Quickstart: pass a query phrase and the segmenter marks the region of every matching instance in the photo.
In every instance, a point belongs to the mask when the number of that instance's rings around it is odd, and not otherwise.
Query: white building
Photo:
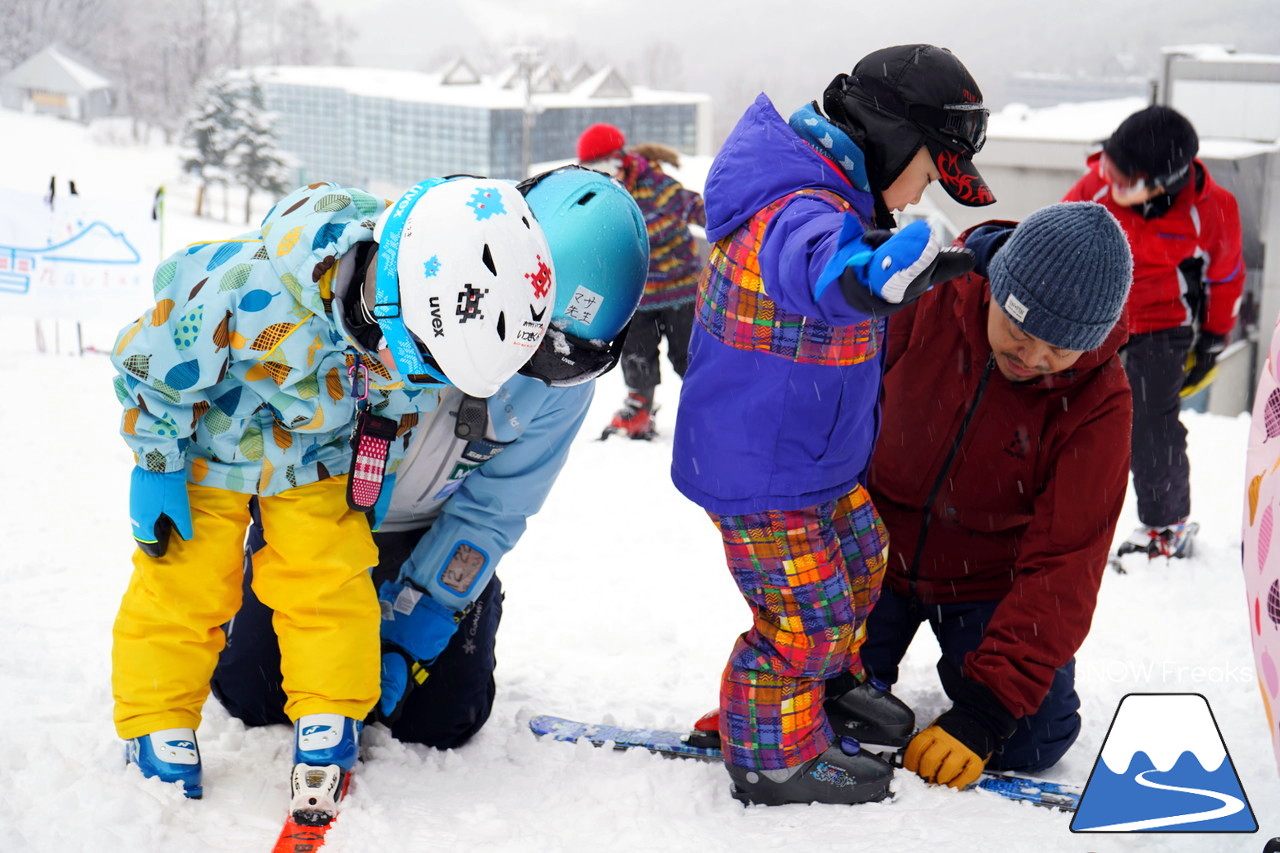
[[[0,77],[0,106],[9,109],[34,113],[44,113],[83,122],[110,115],[114,106],[113,85],[108,79],[55,44],[46,47]]]
[[[612,67],[594,70],[582,65],[565,75],[553,66],[526,66],[529,93],[519,67],[491,77],[479,74],[464,60],[439,73],[340,67],[269,67],[251,72],[262,87],[267,108],[277,115],[278,146],[299,160],[299,183],[327,179],[384,192],[396,191],[432,175],[473,174],[518,180],[532,162],[573,159],[578,134],[592,123],[607,122],[619,127],[630,142],[657,141],[694,156],[711,153],[711,100],[707,94],[654,90],[628,84]]]

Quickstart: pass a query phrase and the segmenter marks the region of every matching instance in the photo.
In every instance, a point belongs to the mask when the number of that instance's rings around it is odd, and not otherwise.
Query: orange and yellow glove
[[[989,754],[981,756],[936,722],[915,736],[909,744],[904,755],[904,768],[922,777],[925,781],[961,789],[977,781],[985,767]]]

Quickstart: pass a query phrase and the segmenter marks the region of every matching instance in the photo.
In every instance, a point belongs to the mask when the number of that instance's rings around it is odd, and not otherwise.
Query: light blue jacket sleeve
[[[594,390],[594,381],[567,388],[552,388],[532,379],[507,384],[512,391],[505,420],[522,430],[513,442],[466,479],[461,487],[450,497],[432,528],[419,542],[401,570],[400,580],[411,580],[442,604],[459,611],[469,606],[485,589],[502,557],[516,544],[526,527],[527,519],[539,510],[565,462],[572,443],[586,415]]]

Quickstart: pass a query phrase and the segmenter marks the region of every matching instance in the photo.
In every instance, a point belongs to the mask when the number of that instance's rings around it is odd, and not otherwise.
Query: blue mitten
[[[815,287],[815,297],[819,297],[833,281],[839,280],[843,295],[852,307],[871,316],[884,316],[911,303],[934,285],[969,272],[974,266],[974,254],[964,249],[942,249],[928,224],[921,220],[912,223],[895,233],[883,231],[863,232],[860,223],[851,215],[845,218],[837,249],[821,273]]]
[[[379,591],[382,620],[381,696],[376,710],[378,719],[388,724],[395,721],[403,710],[404,701],[415,686],[424,683],[428,676],[427,668],[438,657],[454,634],[461,616],[438,603],[427,594],[406,584],[388,581],[383,583]]]
[[[141,550],[152,557],[162,557],[167,551],[170,531],[175,529],[184,540],[190,540],[194,534],[185,471],[161,473],[134,467],[132,474],[130,492],[130,513],[134,538]]]

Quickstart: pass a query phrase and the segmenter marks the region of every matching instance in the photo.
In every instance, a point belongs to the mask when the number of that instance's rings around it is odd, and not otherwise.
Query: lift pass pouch
[[[374,414],[367,409],[368,377],[367,368],[362,364],[355,364],[348,370],[352,381],[352,395],[361,401],[361,409],[357,417],[351,436],[352,455],[347,496],[348,504],[354,511],[367,512],[373,510],[378,501],[384,482],[390,445],[395,440],[398,422]]]

